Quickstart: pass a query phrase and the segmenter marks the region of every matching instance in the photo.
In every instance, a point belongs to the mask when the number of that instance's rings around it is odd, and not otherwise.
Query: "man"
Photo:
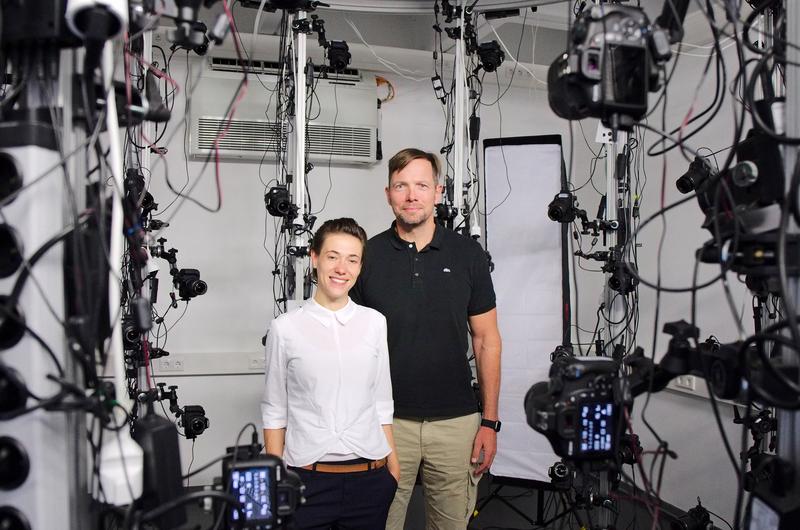
[[[393,429],[400,463],[400,482],[389,515],[387,529],[402,530],[409,501],[420,465],[425,494],[427,529],[464,530],[474,508],[478,482],[482,473],[490,467],[496,452],[496,432],[500,427],[497,408],[500,379],[501,340],[497,326],[495,297],[486,254],[477,242],[437,225],[434,219],[434,206],[441,198],[442,186],[438,184],[439,166],[436,155],[416,149],[403,149],[389,161],[389,183],[384,192],[396,218],[390,229],[368,240],[362,273],[350,295],[356,302],[378,310],[387,318],[389,351],[395,410]],[[483,406],[482,419],[471,386],[472,375],[467,358],[468,334],[472,337]]]

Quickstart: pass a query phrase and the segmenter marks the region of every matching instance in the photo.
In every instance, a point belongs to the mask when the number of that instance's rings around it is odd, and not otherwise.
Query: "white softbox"
[[[548,220],[547,205],[562,188],[563,162],[560,135],[490,139],[484,141],[486,244],[496,267],[492,275],[497,298],[498,318],[503,344],[499,415],[503,425],[498,437],[498,451],[491,470],[494,476],[548,482],[547,470],[557,459],[545,437],[527,426],[523,404],[526,392],[533,383],[548,380],[551,352],[569,336],[569,295],[567,245],[567,226]]]

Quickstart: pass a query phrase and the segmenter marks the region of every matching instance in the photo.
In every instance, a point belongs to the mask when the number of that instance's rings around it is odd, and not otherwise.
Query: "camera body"
[[[184,430],[184,434],[187,439],[194,439],[210,427],[210,422],[206,416],[204,408],[199,405],[188,405],[183,407],[183,413],[181,417],[181,423]]]
[[[659,66],[671,57],[669,35],[659,27],[651,24],[646,14],[639,8],[615,4],[600,4],[582,12],[575,21],[570,33],[571,47],[552,63],[548,72],[548,100],[553,111],[560,117],[571,120],[578,120],[588,117],[599,118],[607,127],[629,131],[646,114],[648,105],[648,93],[659,88]]]
[[[490,73],[496,71],[502,64],[505,58],[505,54],[496,40],[482,43],[478,46],[477,51],[480,63],[485,71]]]
[[[746,138],[735,146],[737,165],[717,177],[714,173],[696,187],[698,205],[706,216],[703,227],[716,237],[715,233],[718,228],[722,238],[731,238],[735,232],[734,223],[727,209],[732,207],[736,214],[732,218],[741,223],[740,230],[745,232],[759,229],[761,209],[780,202],[783,198],[785,191],[785,178],[779,146],[770,137],[756,129],[751,129]],[[728,205],[725,211],[718,212],[715,205]],[[722,189],[724,180],[727,191]],[[749,174],[749,179],[742,175]],[[732,198],[733,205],[728,204]]]
[[[347,42],[343,41],[330,41],[328,46],[327,53],[330,69],[335,72],[343,72],[351,62],[351,54]]]
[[[243,521],[236,510],[226,509],[226,528],[247,528],[260,529],[283,528],[287,519],[293,515],[297,507],[305,501],[303,494],[305,489],[296,473],[286,469],[281,460],[273,455],[258,454],[242,460],[228,457],[223,461],[223,481],[227,491],[236,497],[242,505]],[[237,457],[241,455],[242,451],[237,451]]]
[[[619,377],[620,363],[609,358],[597,357],[575,357],[561,356],[551,365],[549,382],[537,383],[526,393],[525,404],[527,422],[535,430],[546,436],[556,454],[568,461],[603,461],[616,459],[622,428],[622,409],[633,403],[624,379]]]
[[[639,283],[638,278],[631,273],[631,269],[636,273],[636,266],[632,263],[624,262],[618,259],[613,259],[606,263],[601,269],[605,272],[610,273],[608,280],[608,286],[614,291],[623,295],[627,295],[635,290]]]
[[[174,274],[174,284],[178,289],[181,300],[188,300],[197,296],[207,293],[207,283],[200,279],[200,272],[196,269],[181,269]]]
[[[677,179],[676,186],[680,193],[687,194],[693,191],[701,189],[709,178],[716,178],[718,173],[711,165],[708,159],[698,155],[691,163],[686,173]]]
[[[141,338],[142,332],[133,315],[125,315],[122,319],[122,325],[123,346],[125,350],[133,350],[138,349],[141,345]]]
[[[278,217],[283,217],[291,220],[297,216],[297,207],[292,202],[290,193],[286,185],[278,185],[269,189],[264,199],[268,213],[273,216]]]
[[[555,196],[548,206],[548,217],[553,221],[561,223],[569,223],[573,222],[578,214],[577,199],[571,191],[562,191]]]

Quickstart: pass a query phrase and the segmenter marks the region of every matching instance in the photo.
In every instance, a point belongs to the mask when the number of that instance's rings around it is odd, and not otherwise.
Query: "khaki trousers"
[[[474,439],[480,424],[480,414],[476,413],[460,417],[437,420],[411,420],[394,418],[393,432],[401,469],[401,479],[388,515],[386,530],[403,530],[407,509],[420,465],[425,499],[426,530],[464,530],[474,509],[477,495],[477,485],[481,477],[475,477],[472,472],[474,468],[470,462]]]

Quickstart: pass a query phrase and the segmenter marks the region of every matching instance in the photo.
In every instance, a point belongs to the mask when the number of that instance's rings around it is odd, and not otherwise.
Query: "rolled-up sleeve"
[[[262,420],[264,429],[281,429],[287,426],[287,413],[288,403],[286,357],[285,349],[282,345],[280,327],[276,318],[271,323],[267,338],[265,352],[265,387],[261,404]]]
[[[378,357],[377,381],[375,394],[377,411],[379,420],[382,425],[393,423],[393,400],[387,337],[387,326],[385,317],[379,314],[379,321],[377,327]]]

